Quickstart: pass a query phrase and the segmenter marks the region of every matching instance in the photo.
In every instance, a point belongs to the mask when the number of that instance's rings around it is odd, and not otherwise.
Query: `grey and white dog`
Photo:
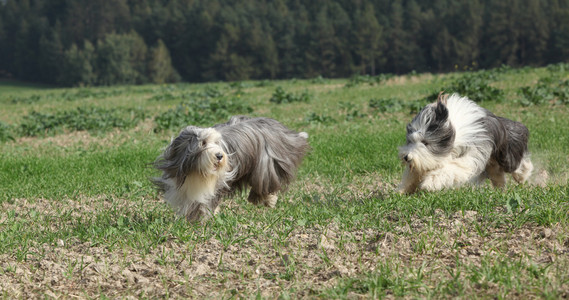
[[[160,189],[166,201],[181,215],[192,222],[207,217],[215,213],[222,198],[236,191],[251,187],[248,200],[255,204],[262,204],[269,207],[275,207],[277,200],[276,193],[282,190],[294,179],[298,167],[309,148],[307,140],[308,134],[304,132],[298,133],[289,129],[274,119],[266,118],[252,118],[244,116],[233,116],[228,122],[208,128],[189,126],[183,129],[177,137],[172,140],[163,153],[155,162],[154,166],[163,172],[162,176],[153,180]]]
[[[505,173],[510,173],[518,183],[524,183],[529,177],[533,169],[533,165],[529,158],[528,148],[529,130],[521,123],[497,116],[465,97],[454,94],[450,96],[441,93],[436,103],[429,104],[420,111],[407,126],[406,145],[399,148],[399,157],[406,166],[398,189],[400,193],[413,193],[419,190],[435,191],[440,189],[459,186],[466,183],[480,183],[488,177],[495,187],[505,187]]]

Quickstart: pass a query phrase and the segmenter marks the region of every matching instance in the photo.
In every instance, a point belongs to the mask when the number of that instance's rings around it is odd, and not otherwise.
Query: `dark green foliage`
[[[145,112],[140,109],[106,109],[94,107],[77,108],[77,109],[52,113],[45,113],[34,111],[24,117],[19,126],[19,133],[23,136],[32,136],[51,135],[67,131],[76,131],[80,130],[97,131],[107,131],[113,128],[131,128],[137,124],[145,118]]]
[[[75,101],[83,99],[100,99],[119,96],[128,93],[132,93],[133,91],[129,89],[97,89],[81,88],[79,89],[74,89],[66,90],[62,93],[50,93],[36,94],[28,96],[21,96],[23,97],[13,96],[9,98],[11,104],[32,104],[41,101]]]
[[[340,102],[340,108],[345,111],[345,115],[346,121],[351,121],[355,119],[363,118],[367,116],[368,115],[360,111],[360,109],[357,104],[350,102]]]
[[[104,39],[97,41],[96,64],[97,82],[102,85],[125,84],[131,84],[147,82],[146,71],[146,66],[147,46],[139,35],[134,32],[126,35],[114,34],[107,34]]]
[[[464,96],[476,102],[487,101],[491,101],[500,102],[504,100],[504,92],[497,88],[490,86],[490,83],[496,81],[499,75],[503,71],[497,70],[464,73],[449,84],[442,87],[439,91],[435,91],[427,97],[427,100],[432,101],[436,100],[441,90],[448,94],[456,93],[462,96]]]
[[[377,85],[382,83],[390,79],[395,76],[392,74],[381,74],[376,76],[364,75],[355,75],[351,76],[348,82],[349,83],[346,83],[345,87],[349,88],[350,87],[354,87],[362,84]]]
[[[318,75],[318,76],[311,79],[310,82],[314,84],[326,84],[330,82],[329,80],[325,78],[320,75]]]
[[[500,102],[504,100],[504,94],[502,90],[493,87],[489,85],[490,81],[487,74],[466,73],[456,80],[447,91],[449,93],[457,93],[464,96],[468,96],[468,98],[476,102],[485,101],[493,101]]]
[[[551,64],[547,66],[547,70],[552,73],[558,73],[569,72],[569,63],[559,63],[555,64]]]
[[[10,99],[10,103],[15,104],[31,104],[39,101],[42,100],[43,97],[40,95],[30,95],[32,96],[22,97],[13,97]]]
[[[429,102],[422,100],[418,100],[410,102],[405,102],[399,99],[395,98],[381,98],[379,99],[371,99],[369,102],[369,107],[374,110],[383,113],[391,113],[403,111],[407,110],[411,113],[415,113],[421,110]]]
[[[331,117],[325,114],[318,114],[314,112],[310,112],[305,118],[306,122],[310,123],[319,124],[317,123],[325,124],[329,124],[337,122]]]
[[[5,142],[9,140],[14,140],[14,136],[12,126],[9,125],[2,122],[0,122],[0,142]]]
[[[174,100],[180,98],[180,97],[173,95],[175,94],[170,93],[166,92],[168,93],[161,93],[150,98],[148,99],[151,101],[167,101]]]
[[[311,95],[306,91],[303,92],[298,94],[290,93],[285,92],[283,88],[281,87],[277,87],[271,98],[268,100],[271,102],[279,104],[284,103],[300,102],[304,102],[306,103],[310,101],[311,97]]]
[[[320,74],[328,78],[346,77],[354,73],[375,75],[381,72],[402,74],[415,70],[419,72],[438,72],[496,67],[505,64],[517,67],[527,65],[542,65],[566,60],[569,52],[569,6],[566,1],[517,0],[503,1],[478,0],[396,1],[349,1],[327,0],[314,2],[250,0],[244,1],[197,0],[193,1],[160,1],[152,0],[107,2],[103,1],[26,1],[0,0],[0,74],[22,79],[71,86],[109,85],[153,82],[239,80],[275,78],[312,78]]]
[[[383,113],[390,113],[402,111],[404,107],[404,103],[400,100],[395,98],[382,98],[380,99],[371,99],[369,102],[369,107]]]
[[[170,54],[166,46],[162,40],[158,40],[157,44],[150,50],[148,66],[147,72],[149,81],[153,83],[160,84],[171,82],[176,82],[181,80],[180,76],[172,65]]]
[[[206,98],[198,100],[194,99],[181,103],[175,108],[167,111],[155,117],[155,121],[156,125],[155,130],[156,132],[164,130],[178,130],[189,125],[208,127],[218,123],[227,121],[232,115],[241,114],[250,114],[254,110],[249,106],[244,104],[236,98],[213,100]]]
[[[557,104],[569,104],[569,80],[561,81],[555,79],[551,77],[546,77],[541,79],[540,79],[536,85],[532,86],[521,87],[517,92],[523,97],[518,101],[525,106],[548,104],[555,99]]]

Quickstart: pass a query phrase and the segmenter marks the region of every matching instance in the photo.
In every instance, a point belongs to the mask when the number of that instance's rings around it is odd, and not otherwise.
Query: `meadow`
[[[0,291],[2,298],[295,298],[569,298],[569,64],[559,64],[541,68],[510,68],[443,74],[412,74],[404,76],[356,76],[346,79],[315,78],[302,80],[260,81],[80,88],[54,88],[6,82],[0,84]],[[276,208],[257,207],[247,202],[245,193],[223,200],[219,214],[202,223],[191,223],[176,217],[148,180],[158,174],[151,164],[174,135],[185,125],[209,126],[224,121],[234,114],[273,117],[294,130],[308,132],[311,149],[301,166],[296,182],[280,195]],[[461,92],[497,114],[526,124],[531,133],[529,146],[536,169],[528,184],[518,185],[509,178],[506,190],[495,190],[489,185],[402,196],[394,191],[403,172],[396,148],[405,142],[405,124],[441,90]]]

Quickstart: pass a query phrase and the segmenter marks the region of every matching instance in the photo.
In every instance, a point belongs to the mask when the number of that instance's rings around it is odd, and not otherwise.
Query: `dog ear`
[[[449,112],[446,106],[448,95],[444,95],[444,91],[441,91],[439,94],[436,107],[435,108],[435,120],[439,122],[442,122],[447,120]]]

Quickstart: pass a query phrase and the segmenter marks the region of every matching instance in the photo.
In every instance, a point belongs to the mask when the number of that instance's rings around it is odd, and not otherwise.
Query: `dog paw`
[[[274,208],[276,205],[278,198],[276,195],[272,194],[269,195],[264,197],[264,199],[263,204],[267,207]]]
[[[423,180],[420,185],[420,189],[422,190],[433,191],[437,191],[442,189],[446,187],[447,186],[445,178],[436,174],[427,174],[423,179]]]

